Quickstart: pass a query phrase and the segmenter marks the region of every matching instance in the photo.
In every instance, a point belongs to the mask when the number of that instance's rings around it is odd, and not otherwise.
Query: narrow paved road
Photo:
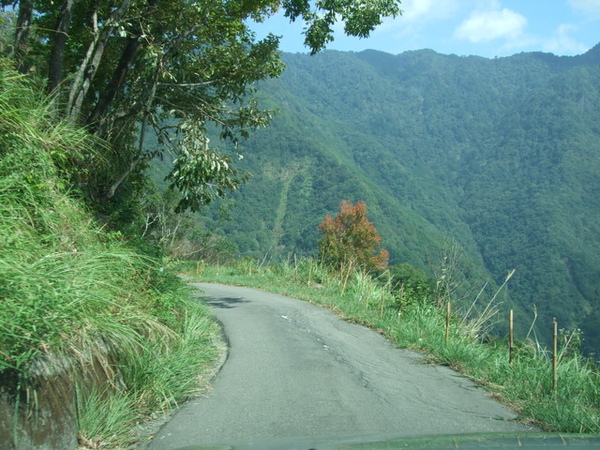
[[[531,431],[529,427],[512,421],[514,413],[490,398],[485,391],[447,368],[423,364],[416,353],[395,348],[383,337],[370,329],[343,321],[329,311],[302,301],[253,289],[211,284],[196,284],[223,325],[230,347],[228,358],[206,396],[189,402],[160,431],[150,446],[152,450],[171,449],[194,445],[246,443],[251,448],[296,448],[290,442],[318,442],[317,437],[369,435],[388,436],[418,436],[425,435]]]

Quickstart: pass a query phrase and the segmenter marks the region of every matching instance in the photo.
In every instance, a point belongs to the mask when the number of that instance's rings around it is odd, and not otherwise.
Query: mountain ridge
[[[284,257],[290,254],[314,254],[318,237],[317,227],[324,215],[334,213],[342,199],[365,200],[394,263],[406,262],[427,269],[451,241],[463,248],[465,279],[476,284],[492,277],[499,285],[510,270],[518,269],[509,285],[507,304],[521,309],[524,329],[536,308],[544,324],[557,316],[563,328],[583,327],[590,347],[600,346],[596,337],[600,271],[598,176],[600,172],[600,44],[581,56],[566,57],[543,53],[524,53],[496,59],[439,54],[429,49],[393,55],[370,50],[359,52],[326,51],[317,55],[283,54],[287,67],[282,78],[258,85],[263,98],[280,109],[271,126],[254,134],[247,142],[242,167],[254,176],[234,197],[233,219],[220,230],[237,244],[242,255]],[[280,174],[293,169],[287,181],[285,211],[277,201],[285,183]]]

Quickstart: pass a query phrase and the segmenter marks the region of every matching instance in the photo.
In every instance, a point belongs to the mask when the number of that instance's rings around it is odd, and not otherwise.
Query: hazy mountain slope
[[[281,109],[272,126],[255,134],[246,144],[244,167],[254,175],[237,196],[231,222],[222,230],[238,244],[243,254],[278,256],[315,252],[318,226],[324,215],[334,213],[341,199],[365,200],[394,262],[408,262],[423,267],[438,254],[446,235],[460,242],[471,265],[468,277],[483,277],[487,273],[500,280],[513,268],[518,269],[510,284],[511,299],[531,311],[535,303],[547,328],[552,317],[559,317],[562,328],[584,324],[592,344],[599,325],[588,315],[598,309],[600,274],[600,179],[600,46],[583,55],[569,58],[537,53],[494,59],[440,55],[428,50],[392,55],[371,51],[357,53],[325,52],[316,56],[285,54],[287,68],[282,78],[262,86],[263,95]]]

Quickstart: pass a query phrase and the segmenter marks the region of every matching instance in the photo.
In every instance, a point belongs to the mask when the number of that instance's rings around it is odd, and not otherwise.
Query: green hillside
[[[552,318],[557,317],[562,328],[583,327],[588,348],[600,348],[598,318],[600,270],[600,182],[600,45],[583,55],[568,58],[535,52],[494,59],[440,55],[428,49],[395,55],[372,51],[357,53],[328,51],[315,56],[284,54],[287,68],[281,78],[261,85],[262,95],[280,109],[271,126],[254,134],[246,143],[241,166],[253,175],[236,196],[229,223],[214,225],[238,245],[241,254],[262,258],[285,258],[292,254],[314,254],[319,234],[317,228],[324,215],[334,213],[342,199],[364,200],[394,263],[407,262],[426,269],[455,241],[462,247],[465,276],[475,289],[490,275],[500,283],[511,269],[517,269],[509,284],[510,300],[519,306],[522,329],[532,321],[534,305],[539,313],[538,325],[549,329]]]

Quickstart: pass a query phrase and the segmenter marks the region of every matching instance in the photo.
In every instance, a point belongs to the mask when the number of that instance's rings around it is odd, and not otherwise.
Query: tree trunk
[[[110,187],[102,196],[102,201],[106,201],[113,197],[119,187],[136,167],[137,167],[139,163],[143,161],[143,155],[138,155],[138,156]]]
[[[48,72],[48,93],[53,93],[62,81],[65,49],[68,37],[68,32],[71,22],[73,10],[75,4],[77,0],[64,0],[61,12],[56,27],[50,57]]]
[[[140,28],[136,33],[128,38],[120,60],[111,80],[106,89],[99,99],[98,103],[87,120],[87,124],[90,125],[96,134],[103,128],[102,123],[112,104],[116,96],[124,87],[130,69],[135,59],[140,43],[140,36],[144,33]],[[156,4],[158,0],[148,0],[148,5],[144,14],[152,14],[152,9]]]
[[[99,125],[106,115],[112,103],[118,92],[122,89],[124,85],[131,66],[135,58],[138,48],[140,44],[139,37],[130,37],[127,41],[126,45],[118,65],[114,73],[112,78],[88,119],[87,123],[93,127],[96,131],[101,128]]]
[[[29,36],[34,8],[34,0],[21,0],[19,3],[19,11],[16,28],[15,37],[15,56],[17,63],[17,67],[20,73],[24,73],[28,72],[29,68],[25,58],[28,51],[29,41]]]
[[[118,9],[114,11],[106,22],[102,24],[101,30],[98,28],[97,11],[93,13],[93,25],[94,37],[88,48],[85,58],[79,67],[77,73],[70,91],[66,112],[68,118],[72,121],[77,121],[81,115],[81,111],[84,100],[87,95],[93,80],[99,68],[101,60],[103,56],[106,45],[112,33],[130,7],[130,0],[124,0],[121,4]]]
[[[138,153],[128,169],[112,184],[104,195],[102,200],[107,200],[113,197],[119,187],[127,178],[140,162],[146,158],[152,158],[148,153],[144,153],[144,142],[148,117],[154,100],[158,83],[158,79],[160,74],[161,64],[159,60],[156,67],[152,85],[149,96],[146,102],[141,123],[140,136],[138,146]]]

